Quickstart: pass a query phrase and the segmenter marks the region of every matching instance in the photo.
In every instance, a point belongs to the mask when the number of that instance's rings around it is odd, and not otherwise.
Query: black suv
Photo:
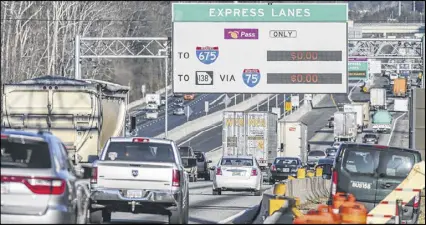
[[[332,178],[331,193],[328,203],[331,204],[333,197],[337,192],[350,193],[354,195],[357,201],[363,203],[369,211],[373,209],[405,179],[415,164],[421,161],[421,153],[415,150],[377,145],[350,143],[343,143],[339,148],[334,162]],[[412,224],[417,222],[419,215],[420,195],[407,203],[404,207],[402,219],[403,223]]]

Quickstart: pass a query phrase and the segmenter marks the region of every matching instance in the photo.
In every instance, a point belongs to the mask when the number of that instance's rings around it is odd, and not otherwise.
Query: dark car
[[[362,143],[374,144],[378,144],[379,136],[376,134],[365,134],[362,140],[364,142]]]
[[[338,192],[353,194],[358,202],[363,203],[369,211],[373,209],[405,179],[415,164],[421,161],[421,155],[418,151],[409,149],[376,145],[349,143],[343,143],[338,150],[333,168],[331,194],[328,203],[332,204],[333,196]],[[403,223],[413,224],[417,222],[419,216],[420,196],[420,192],[417,197],[410,200],[404,207],[402,217]]]
[[[321,159],[320,160],[319,158],[318,163],[315,168],[321,167],[323,170],[322,175],[323,179],[331,179],[332,171],[333,164],[335,159],[333,158],[335,157],[329,157]]]
[[[326,147],[325,153],[326,151],[326,157],[332,157],[334,158],[337,152],[337,148],[331,147],[327,148]]]
[[[207,160],[204,152],[198,151],[194,151],[195,157],[196,155],[197,165],[197,170],[198,178],[203,178],[207,181],[211,180],[210,179],[210,172],[208,164],[213,162],[211,160]]]
[[[330,128],[334,127],[334,116],[332,116],[328,119],[327,124],[327,126]]]
[[[284,180],[288,178],[288,176],[291,176],[296,177],[297,175],[297,170],[303,166],[302,162],[301,162],[300,158],[294,157],[276,157],[274,161],[270,168],[270,172],[271,174],[270,179],[270,183],[274,183],[277,181]]]

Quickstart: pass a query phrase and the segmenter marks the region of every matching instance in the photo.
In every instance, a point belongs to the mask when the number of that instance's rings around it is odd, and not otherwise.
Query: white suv
[[[147,120],[148,119],[157,119],[158,117],[158,111],[154,110],[150,110],[148,111],[147,111],[145,116]]]

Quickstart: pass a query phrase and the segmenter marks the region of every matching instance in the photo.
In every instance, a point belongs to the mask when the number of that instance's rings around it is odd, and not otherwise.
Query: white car
[[[160,102],[160,103],[163,107],[166,103],[166,101],[165,97],[161,97]]]
[[[222,191],[229,191],[244,192],[246,191],[253,192],[255,196],[260,196],[261,194],[263,178],[262,172],[256,160],[253,156],[223,156],[219,161],[217,165],[209,168],[214,171],[213,176],[213,190],[212,188],[213,195],[221,195]]]
[[[184,115],[185,114],[184,109],[183,107],[180,107],[173,110],[173,115]]]
[[[146,109],[151,110],[157,110],[158,108],[158,106],[154,103],[148,103],[146,107]]]
[[[158,111],[152,110],[148,110],[150,111],[147,111],[145,116],[147,120],[148,119],[157,119],[158,117]]]

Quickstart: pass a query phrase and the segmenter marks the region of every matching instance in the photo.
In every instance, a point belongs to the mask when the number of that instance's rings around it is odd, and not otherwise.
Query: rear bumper
[[[40,215],[33,215],[11,214],[1,214],[1,223],[3,224],[18,223],[23,224],[21,223],[34,224],[69,224],[73,222],[74,213],[68,211],[64,206],[63,209],[48,209],[45,214],[38,216]]]
[[[254,190],[258,190],[260,187],[260,183],[257,178],[254,177],[246,180],[240,180],[229,178],[221,178],[217,179],[217,177],[213,182],[213,188],[215,189],[230,190],[239,191],[243,191],[247,190],[249,191]]]
[[[91,191],[91,200],[97,204],[103,205],[101,203],[106,201],[111,202],[117,201],[118,202],[146,202],[165,203],[173,205],[177,205],[181,198],[182,200],[182,195],[181,191],[175,191],[153,190],[143,190],[142,198],[129,198],[124,196],[122,190],[114,189],[97,189]]]
[[[271,172],[271,178],[275,180],[284,180],[288,178],[288,176],[291,176],[296,177],[297,175],[297,173],[295,172]]]

